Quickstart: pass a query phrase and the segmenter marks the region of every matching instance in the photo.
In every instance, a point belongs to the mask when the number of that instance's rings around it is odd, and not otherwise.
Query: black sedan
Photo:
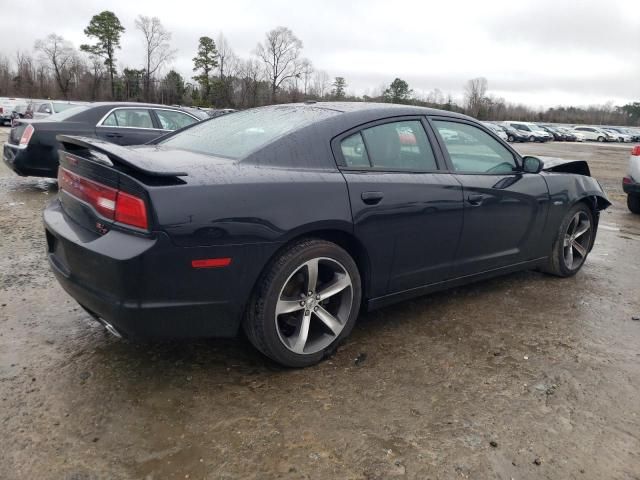
[[[519,130],[507,125],[497,125],[504,130],[507,135],[507,140],[512,143],[517,142],[529,142],[529,136],[523,131]]]
[[[298,367],[313,364],[332,352],[351,331],[361,308],[372,309],[441,289],[519,270],[537,268],[564,278],[578,273],[594,243],[600,211],[611,204],[584,161],[564,162],[522,156],[477,121],[459,114],[417,107],[359,103],[321,103],[262,107],[202,122],[149,146],[125,147],[90,138],[60,136],[59,196],[47,207],[44,216],[50,266],[65,290],[114,334],[131,337],[166,337],[235,336],[241,327],[258,350],[281,364]]]
[[[146,143],[170,132],[187,126],[207,118],[207,114],[191,109],[184,109],[150,104],[128,103],[96,103],[87,105],[76,105],[42,120],[16,119],[3,152],[4,162],[19,175],[24,176],[57,177],[59,145],[55,137],[59,134],[90,136],[106,140],[121,145],[133,145]]]

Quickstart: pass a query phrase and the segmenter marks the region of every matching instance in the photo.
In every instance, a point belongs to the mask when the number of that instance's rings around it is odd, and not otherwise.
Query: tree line
[[[303,57],[303,42],[288,27],[278,27],[266,33],[249,58],[239,58],[223,34],[200,37],[193,61],[193,75],[187,79],[172,68],[165,72],[178,52],[171,47],[171,35],[158,18],[139,15],[134,21],[134,31],[144,48],[139,65],[119,69],[117,57],[126,28],[112,11],[104,11],[93,16],[84,31],[88,41],[77,48],[55,32],[35,42],[32,52],[19,51],[11,58],[0,55],[0,96],[32,98],[56,98],[95,101],[99,100],[140,101],[224,108],[247,108],[276,103],[286,103],[306,100],[371,101],[401,103],[433,107],[465,113],[480,119],[602,124],[640,125],[640,102],[619,106],[609,104],[586,107],[561,107],[537,110],[524,105],[511,103],[489,93],[487,79],[479,77],[469,80],[465,86],[464,101],[456,102],[451,95],[435,89],[425,95],[417,95],[404,79],[395,78],[390,84],[369,95],[358,96],[349,93],[347,80],[342,76],[330,77],[326,71],[315,68],[310,59]]]

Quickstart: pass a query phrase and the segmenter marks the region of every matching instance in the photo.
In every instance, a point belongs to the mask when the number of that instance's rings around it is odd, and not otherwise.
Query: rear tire
[[[559,226],[557,233],[547,265],[542,269],[547,273],[561,277],[569,277],[575,275],[583,266],[595,238],[593,214],[587,205],[581,202],[573,206],[568,212]]]
[[[640,195],[636,195],[628,194],[627,199],[627,204],[628,208],[632,213],[636,214],[640,214]]]
[[[351,256],[338,245],[320,239],[307,239],[291,245],[272,262],[257,285],[247,310],[243,325],[244,330],[251,343],[265,355],[281,365],[298,368],[313,365],[334,352],[342,340],[347,337],[353,328],[359,311],[361,296],[361,281],[357,266]]]

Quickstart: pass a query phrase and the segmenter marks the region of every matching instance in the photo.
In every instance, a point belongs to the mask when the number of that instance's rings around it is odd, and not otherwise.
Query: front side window
[[[154,110],[161,124],[162,129],[174,131],[197,122],[197,120],[191,116],[179,111],[163,110]]]
[[[456,172],[467,173],[511,173],[517,169],[517,164],[511,152],[497,140],[479,128],[468,124],[437,120],[432,122],[442,138],[454,168]]]
[[[150,113],[147,109],[119,109],[114,112],[116,125],[120,127],[139,128],[154,128]]]

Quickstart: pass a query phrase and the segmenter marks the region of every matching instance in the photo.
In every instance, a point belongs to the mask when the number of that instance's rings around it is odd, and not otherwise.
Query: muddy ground
[[[377,479],[397,477],[420,479],[640,479],[640,322],[631,318],[640,316],[640,218],[627,212],[619,183],[627,164],[629,147],[553,143],[517,146],[523,152],[570,158],[585,158],[616,204],[603,214],[597,242],[585,268],[574,278],[562,280],[533,272],[520,273],[412,301],[362,316],[350,339],[329,361],[305,370],[282,370],[256,353],[245,340],[132,344],[112,337],[86,315],[56,283],[47,266],[40,210],[56,194],[53,181],[17,177],[0,165],[0,479],[195,479],[266,478]]]

